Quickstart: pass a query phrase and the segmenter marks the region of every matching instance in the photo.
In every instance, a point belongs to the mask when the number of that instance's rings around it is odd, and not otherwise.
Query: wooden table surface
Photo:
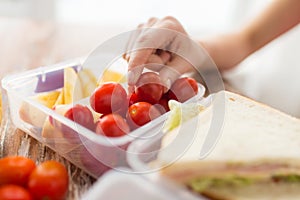
[[[110,37],[109,34],[99,27],[88,26],[70,25],[46,22],[39,22],[26,19],[16,19],[0,18],[0,42],[1,46],[0,51],[0,78],[3,78],[5,75],[59,62],[84,55],[88,53],[106,38]],[[3,111],[3,118],[0,131],[0,157],[11,155],[22,155],[33,159],[38,163],[43,161],[52,159],[57,160],[64,164],[68,170],[70,179],[69,186],[68,199],[78,199],[91,185],[95,180],[83,171],[72,164],[50,149],[15,127],[8,116],[8,109],[4,104]]]

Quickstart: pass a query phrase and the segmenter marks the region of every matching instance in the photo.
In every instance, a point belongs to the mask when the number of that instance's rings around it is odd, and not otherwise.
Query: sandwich
[[[217,112],[213,113],[213,107],[217,100],[213,100],[211,105],[202,110],[194,117],[181,124],[167,133],[161,140],[161,149],[157,157],[156,164],[162,167],[160,171],[161,175],[166,177],[186,187],[192,191],[205,196],[211,199],[224,200],[267,200],[282,199],[287,200],[296,199],[300,199],[300,120],[287,115],[279,111],[250,99],[233,93],[222,91],[225,108],[224,120],[219,133],[215,139],[214,144],[207,155],[201,157],[201,149],[205,144],[208,132],[216,124],[212,124],[213,117],[220,117]]]

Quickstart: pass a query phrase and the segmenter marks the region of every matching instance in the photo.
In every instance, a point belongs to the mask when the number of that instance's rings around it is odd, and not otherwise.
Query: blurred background
[[[202,32],[221,31],[238,26],[263,8],[270,0],[215,0],[196,0],[175,1],[167,0],[163,1],[155,0],[150,1],[142,0],[126,0],[128,1],[112,0],[107,1],[101,0],[0,0],[0,15],[10,17],[26,17],[34,19],[51,20],[65,23],[99,25],[105,27],[115,28],[121,31],[131,29],[135,27],[140,23],[144,22],[151,17],[163,17],[167,15],[176,16],[187,28],[191,34]]]
[[[209,35],[230,32],[251,20],[254,16],[265,8],[272,0],[186,0],[175,1],[169,0],[162,1],[158,0],[129,0],[125,1],[111,0],[107,1],[101,0],[0,0],[0,42],[2,47],[0,51],[0,58],[1,74],[5,73],[11,65],[15,71],[24,70],[33,67],[52,64],[61,61],[86,54],[102,42],[113,36],[125,31],[131,30],[151,17],[163,17],[169,15],[176,17],[184,26],[189,34],[196,38],[205,37]],[[300,105],[295,99],[300,99],[299,88],[297,82],[300,69],[298,60],[300,49],[299,26],[249,57],[235,69],[225,75],[231,84],[244,94],[294,115],[300,115]]]

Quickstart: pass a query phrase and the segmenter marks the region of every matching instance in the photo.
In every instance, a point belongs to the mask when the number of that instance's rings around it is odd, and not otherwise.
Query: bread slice
[[[242,96],[228,92],[220,92],[218,95],[226,99],[221,99],[225,104],[225,116],[223,124],[212,124],[213,118],[223,116],[213,112],[213,108],[220,100],[218,97],[213,103],[196,117],[188,121],[167,134],[162,140],[162,147],[157,159],[161,166],[166,166],[161,171],[162,174],[180,183],[187,185],[193,180],[207,178],[217,178],[219,179],[231,177],[245,178],[248,180],[255,180],[252,184],[242,187],[228,186],[224,184],[220,187],[209,187],[201,191],[202,193],[217,197],[216,199],[249,199],[247,196],[239,198],[232,198],[249,192],[261,184],[273,188],[272,184],[279,188],[279,185],[274,183],[274,177],[281,175],[286,176],[290,175],[298,177],[300,174],[300,120],[287,115],[267,106]],[[204,158],[200,158],[200,153],[211,126],[221,126],[223,130],[219,133],[212,133],[217,135],[215,143],[209,154]],[[298,192],[297,195],[300,199],[300,182],[292,187],[297,187]],[[281,181],[278,181],[289,189],[290,182]],[[275,199],[273,198],[253,198],[251,199]],[[266,192],[266,196],[271,195]]]

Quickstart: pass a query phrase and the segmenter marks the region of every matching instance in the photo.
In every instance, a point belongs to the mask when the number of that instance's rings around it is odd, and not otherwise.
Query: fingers
[[[162,70],[161,69],[164,65],[165,64],[159,55],[155,54],[151,54],[148,60],[146,65],[145,66],[147,69],[158,72],[158,71]]]
[[[170,44],[174,38],[175,32],[167,31],[165,29],[161,29],[155,28],[161,26],[156,24],[153,28],[144,30],[140,35],[135,44],[135,45],[134,49],[138,49],[135,52],[130,54],[129,64],[128,65],[128,69],[129,71],[133,71],[129,77],[128,78],[128,84],[130,85],[134,85],[138,79],[140,74],[141,74],[144,64],[146,64],[151,55],[152,54],[156,52],[156,49],[162,49]],[[163,53],[160,55],[163,62],[161,63],[163,63],[167,62],[170,58],[171,56],[167,53]],[[137,67],[142,68],[138,70],[132,70]]]
[[[128,64],[128,85],[135,85],[144,68],[144,67],[153,51],[153,49],[143,49],[132,53]]]
[[[128,62],[130,58],[130,54],[132,49],[133,49],[134,44],[137,39],[142,31],[142,29],[144,25],[145,24],[139,24],[137,27],[137,29],[131,32],[130,37],[126,45],[125,49],[125,53],[123,54],[123,58]]]
[[[132,33],[129,40],[128,40],[125,51],[126,51],[124,55],[123,56],[124,59],[128,62],[130,58],[130,50],[131,52],[133,48],[135,43],[140,35],[142,33],[143,29],[152,27],[158,20],[157,18],[152,17],[146,22],[148,23],[143,23],[138,25],[136,30],[132,32]]]
[[[175,56],[168,64],[159,71],[159,74],[162,82],[166,87],[164,92],[167,92],[175,81],[177,79],[183,74],[189,72],[191,68],[191,64],[184,59],[179,56]]]
[[[160,71],[162,67],[164,67],[166,63],[170,61],[171,57],[171,54],[168,52],[160,50],[157,50],[155,54],[151,54],[149,58],[148,59],[147,64],[145,66],[147,69],[158,72]]]
[[[147,26],[145,27],[150,27],[154,25],[158,20],[158,18],[153,17],[149,19],[147,23]]]
[[[135,85],[140,76],[143,71],[144,67],[148,68],[155,71],[159,71],[163,80],[168,87],[181,74],[177,74],[183,71],[183,66],[174,64],[182,60],[177,58],[173,59],[171,54],[168,52],[168,48],[173,47],[177,50],[181,47],[180,41],[176,42],[176,38],[179,32],[182,34],[186,35],[186,33],[181,25],[178,21],[171,17],[167,17],[160,20],[156,18],[150,18],[147,23],[139,26],[137,31],[130,44],[129,49],[131,51],[128,60],[128,84],[131,86]],[[163,65],[167,63],[175,66],[173,70],[164,69]],[[164,51],[157,51],[157,49],[161,49]],[[175,42],[177,44],[172,44]]]
[[[147,63],[149,56],[153,53],[154,49],[148,49],[142,49],[135,52],[128,53],[126,59],[129,63],[128,64],[128,72],[129,70],[128,77],[128,83],[130,86],[134,85],[137,81],[143,70],[145,62],[146,63]],[[156,18],[150,18],[146,24],[140,24],[137,31],[133,31],[135,32],[134,36],[130,39],[130,44],[127,48],[127,50],[131,51],[136,48],[142,47],[141,41],[141,35],[145,29],[146,28],[152,27],[159,20]]]
[[[166,51],[162,51],[159,56],[160,56],[161,59],[164,64],[170,61],[171,57],[171,53],[170,53]]]

